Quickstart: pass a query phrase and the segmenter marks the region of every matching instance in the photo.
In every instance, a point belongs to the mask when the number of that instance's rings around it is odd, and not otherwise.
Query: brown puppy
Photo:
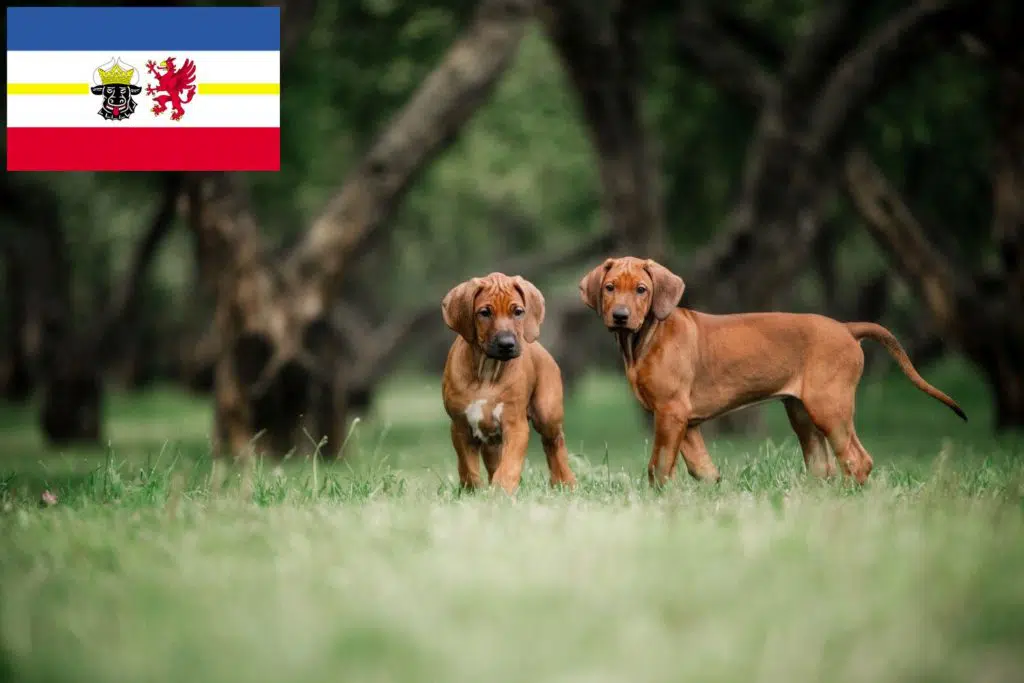
[[[518,487],[526,455],[530,422],[541,436],[550,472],[551,485],[565,484],[574,487],[576,480],[570,469],[563,431],[563,389],[559,366],[537,340],[545,313],[544,298],[535,286],[519,276],[510,277],[496,272],[482,278],[474,278],[455,287],[442,300],[444,322],[459,335],[450,348],[443,376],[442,389],[444,406],[451,419],[451,439],[457,455],[460,481],[464,488],[480,487],[479,457],[482,453],[489,481],[511,493]]]
[[[677,456],[680,451],[692,477],[716,482],[720,476],[708,453],[698,426],[703,422],[745,406],[773,399],[783,399],[791,426],[799,438],[807,469],[818,477],[835,474],[827,446],[832,447],[844,473],[863,484],[872,470],[873,460],[858,439],[853,422],[855,392],[864,367],[860,339],[869,338],[882,343],[916,387],[950,407],[965,421],[967,416],[953,400],[920,377],[896,338],[885,328],[873,323],[842,323],[820,315],[780,313],[711,315],[677,307],[685,287],[683,280],[652,260],[627,257],[607,260],[582,279],[579,285],[582,301],[600,313],[606,326],[617,336],[628,379],[639,402],[655,416],[655,442],[648,470],[651,484],[660,484],[673,475]]]

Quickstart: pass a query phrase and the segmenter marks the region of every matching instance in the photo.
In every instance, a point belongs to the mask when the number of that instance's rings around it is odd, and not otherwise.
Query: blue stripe
[[[185,51],[280,51],[280,7],[66,7],[44,6],[40,7],[7,7],[7,51],[149,51],[162,52]]]

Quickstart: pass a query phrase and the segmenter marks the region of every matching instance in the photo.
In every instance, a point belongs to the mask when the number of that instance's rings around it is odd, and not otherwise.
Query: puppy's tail
[[[882,344],[890,355],[894,358],[904,373],[917,388],[948,406],[963,420],[967,421],[967,415],[953,399],[924,380],[916,370],[903,347],[893,334],[883,326],[873,323],[857,322],[859,323],[846,323],[846,327],[854,338],[859,340],[866,338],[874,340]]]

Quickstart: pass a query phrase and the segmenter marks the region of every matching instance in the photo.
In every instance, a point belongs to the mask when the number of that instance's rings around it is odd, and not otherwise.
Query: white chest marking
[[[477,399],[468,406],[465,412],[467,420],[475,438],[479,440],[484,440],[484,436],[482,432],[480,423],[483,418],[483,408],[487,399]]]
[[[485,409],[488,399],[478,399],[469,404],[465,411],[465,415],[474,437],[480,441],[488,441],[500,435],[501,431],[501,419],[503,411],[503,403],[496,403],[492,409],[490,416],[486,416]]]

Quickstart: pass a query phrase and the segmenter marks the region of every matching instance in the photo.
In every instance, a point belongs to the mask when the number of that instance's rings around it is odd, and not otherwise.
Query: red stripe
[[[7,128],[7,171],[280,171],[280,128],[160,128]]]

